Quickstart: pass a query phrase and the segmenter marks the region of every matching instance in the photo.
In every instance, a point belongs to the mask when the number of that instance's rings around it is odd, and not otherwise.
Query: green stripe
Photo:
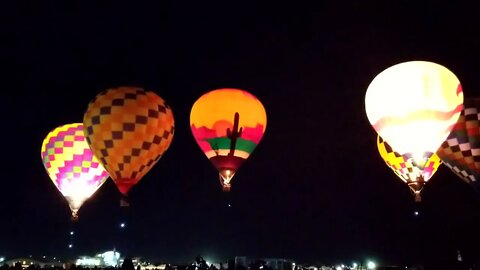
[[[220,137],[222,138],[213,138],[205,140],[209,143],[213,150],[219,150],[230,149],[231,140],[230,139],[225,137]],[[237,138],[236,146],[235,149],[238,150],[244,151],[250,154],[252,153],[256,146],[254,142],[240,138]]]

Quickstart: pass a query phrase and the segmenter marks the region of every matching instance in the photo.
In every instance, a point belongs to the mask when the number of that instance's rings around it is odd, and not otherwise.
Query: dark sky
[[[456,249],[462,250],[465,260],[480,260],[480,194],[462,182],[445,167],[440,168],[424,191],[424,202],[416,207],[407,186],[387,168],[376,149],[376,135],[365,116],[364,97],[368,85],[376,74],[396,63],[413,60],[434,61],[447,67],[460,77],[466,97],[480,96],[480,47],[476,9],[463,3],[407,1],[338,1],[304,5],[297,2],[264,4],[241,1],[204,2],[158,1],[154,4],[129,3],[97,4],[39,1],[0,6],[2,89],[2,188],[0,192],[0,255],[18,256],[31,254],[52,256],[91,255],[120,245],[123,238],[117,224],[124,219],[118,192],[110,180],[81,208],[73,253],[67,249],[70,214],[67,204],[48,177],[40,159],[41,142],[50,130],[66,123],[81,122],[88,102],[100,91],[113,86],[132,85],[155,91],[171,105],[176,119],[176,131],[172,145],[159,162],[131,191],[131,215],[129,248],[133,253],[159,261],[187,262],[200,254],[212,260],[225,260],[238,255],[291,258],[301,262],[348,262],[368,257],[387,263],[431,262],[435,260],[450,262],[456,260]],[[189,129],[189,113],[194,101],[206,91],[225,87],[242,88],[254,94],[263,102],[268,114],[267,130],[263,140],[235,177],[232,192],[222,193],[215,170],[196,144]],[[414,209],[420,209],[420,217],[413,216]]]

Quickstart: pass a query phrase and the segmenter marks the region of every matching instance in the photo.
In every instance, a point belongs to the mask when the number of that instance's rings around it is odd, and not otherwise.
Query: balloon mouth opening
[[[137,181],[136,179],[127,178],[123,178],[115,181],[115,183],[118,189],[122,195],[126,197],[130,189],[135,185]]]
[[[220,169],[219,172],[219,179],[222,186],[222,190],[226,192],[229,192],[231,188],[231,181],[233,177],[235,174],[235,170],[231,169]]]
[[[431,152],[422,152],[421,154],[413,155],[407,155],[407,159],[409,159],[414,166],[417,167],[422,170],[425,168],[429,160],[433,155],[435,153]]]
[[[72,210],[72,213],[71,220],[74,222],[78,221],[79,217],[78,214],[78,210]]]

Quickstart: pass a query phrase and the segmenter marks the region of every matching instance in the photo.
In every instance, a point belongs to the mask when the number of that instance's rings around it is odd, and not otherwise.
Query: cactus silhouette
[[[236,147],[237,139],[238,138],[241,136],[243,130],[242,126],[239,130],[238,128],[239,122],[239,117],[240,117],[238,112],[236,112],[234,116],[234,122],[232,130],[229,129],[231,128],[227,128],[227,137],[231,140],[230,147],[230,151],[228,155],[229,156],[233,156]]]

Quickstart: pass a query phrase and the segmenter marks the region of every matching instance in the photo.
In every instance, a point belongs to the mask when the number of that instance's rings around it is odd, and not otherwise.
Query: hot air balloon
[[[253,95],[246,91],[238,89],[218,89],[209,92],[201,96],[194,104],[191,110],[190,119],[190,125],[193,136],[203,152],[219,172],[220,181],[224,191],[229,191],[231,187],[231,181],[236,172],[241,165],[250,155],[256,147],[262,138],[265,132],[267,119],[265,110],[261,102]]]
[[[373,79],[367,90],[365,100],[365,106],[368,119],[375,130],[399,154],[410,159],[422,172],[428,161],[448,136],[458,118],[463,107],[463,92],[459,81],[455,75],[446,68],[436,63],[421,61],[412,61],[395,65],[383,71]],[[418,174],[416,194],[420,192],[425,182],[420,172]]]
[[[464,108],[459,119],[445,142],[442,144],[437,153],[448,167],[463,180],[475,187],[480,188],[480,98],[474,98],[472,99],[465,99],[464,104]]]
[[[85,201],[105,182],[109,175],[93,154],[85,140],[83,123],[75,123],[61,126],[50,132],[44,140],[41,149],[41,157],[45,168],[52,181],[68,202],[72,213],[72,218],[76,221],[78,211]]]
[[[420,200],[419,193],[421,189],[421,186],[429,180],[437,170],[442,163],[442,160],[435,154],[431,155],[424,166],[418,167],[409,156],[403,156],[393,150],[388,143],[383,140],[379,135],[377,138],[377,147],[380,155],[390,169],[392,169],[399,178],[406,183],[407,183],[411,190],[416,196],[416,200]],[[417,181],[420,175],[423,182]]]
[[[123,194],[122,203],[124,203],[129,190],[140,181],[143,177],[161,157],[170,145],[174,134],[174,119],[172,111],[162,98],[152,92],[136,87],[119,87],[109,89],[97,95],[95,99],[90,102],[84,116],[85,136],[93,152],[109,173],[119,190]]]

